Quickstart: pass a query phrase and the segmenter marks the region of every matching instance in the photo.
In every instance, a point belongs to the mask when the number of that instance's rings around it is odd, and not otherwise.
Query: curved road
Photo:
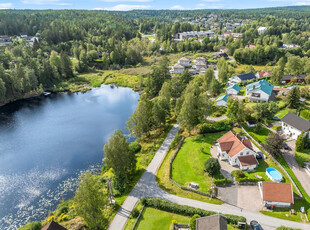
[[[156,153],[153,159],[140,179],[123,204],[112,221],[108,229],[111,230],[117,230],[124,229],[131,212],[139,200],[145,197],[149,197],[160,198],[167,201],[183,205],[186,205],[207,210],[215,211],[220,213],[238,215],[246,217],[247,221],[256,220],[263,226],[265,230],[270,229],[274,229],[282,225],[288,227],[304,229],[310,229],[310,225],[306,224],[288,221],[275,218],[263,215],[258,212],[254,212],[240,209],[240,208],[227,204],[217,205],[180,197],[168,193],[164,191],[157,185],[155,176],[157,171],[165,157],[168,150],[179,129],[178,125],[175,124],[167,136],[162,145]]]

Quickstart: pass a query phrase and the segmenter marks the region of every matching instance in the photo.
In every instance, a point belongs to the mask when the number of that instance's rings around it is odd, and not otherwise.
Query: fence
[[[143,206],[135,222],[133,228],[132,226],[132,230],[134,230],[136,226],[143,211],[145,207],[146,206]]]

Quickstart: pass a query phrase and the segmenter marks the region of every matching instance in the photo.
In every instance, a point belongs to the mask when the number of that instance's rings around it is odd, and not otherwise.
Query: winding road
[[[164,191],[157,185],[155,176],[170,147],[171,143],[175,137],[179,129],[178,125],[176,123],[168,134],[162,145],[156,153],[153,159],[140,179],[123,204],[112,221],[108,229],[111,230],[117,230],[124,229],[131,212],[139,200],[146,197],[160,198],[167,201],[183,205],[186,205],[206,210],[210,210],[221,213],[228,214],[238,215],[246,217],[248,222],[255,219],[263,226],[265,230],[274,229],[280,226],[284,226],[303,229],[310,229],[310,225],[302,223],[293,222],[266,216],[260,213],[246,210],[227,204],[217,205],[180,197],[168,193]]]

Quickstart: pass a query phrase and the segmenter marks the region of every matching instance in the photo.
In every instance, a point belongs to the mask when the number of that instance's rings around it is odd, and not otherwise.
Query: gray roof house
[[[282,132],[287,135],[294,139],[298,139],[296,138],[302,133],[300,132],[304,131],[306,132],[310,130],[310,122],[292,113],[288,113],[281,119],[282,123]]]
[[[196,230],[227,230],[227,221],[226,217],[222,215],[216,214],[217,215],[205,216],[207,217],[197,218],[196,221]]]

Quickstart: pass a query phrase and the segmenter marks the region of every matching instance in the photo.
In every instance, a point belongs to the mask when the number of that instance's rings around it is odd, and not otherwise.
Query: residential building
[[[263,204],[267,207],[276,207],[287,208],[294,204],[294,199],[292,185],[287,183],[266,182],[259,182],[258,184]]]
[[[199,71],[203,68],[206,69],[207,67],[206,63],[202,61],[200,61],[196,63],[195,68],[198,72]]]
[[[228,59],[229,57],[226,53],[218,52],[216,53],[214,53],[214,55],[213,59],[216,60],[222,58]]]
[[[226,94],[231,95],[237,95],[240,91],[241,89],[242,88],[235,84],[231,85],[226,89]]]
[[[41,228],[41,230],[67,230],[67,229],[56,222],[54,222],[53,220],[48,223],[48,224]]]
[[[216,104],[217,107],[221,106],[225,106],[226,108],[227,104],[227,103],[229,95],[225,94],[226,95],[220,96],[218,99],[217,97]]]
[[[248,44],[250,45],[246,45],[245,48],[253,49],[257,46],[254,44]]]
[[[260,101],[264,101],[268,102],[271,98],[271,94],[272,96],[274,86],[270,83],[267,81],[263,79],[263,80],[249,84],[246,87],[246,95],[250,101],[256,101],[256,102]]]
[[[228,51],[227,47],[225,46],[224,46],[220,48],[220,52],[223,53],[227,53]]]
[[[173,74],[182,74],[185,69],[185,68],[184,66],[179,64],[178,62],[177,64],[176,64],[171,68],[170,73]]]
[[[23,32],[21,32],[20,35],[21,38],[27,38],[28,37],[27,33]]]
[[[256,76],[252,73],[244,73],[246,74],[241,74],[234,76],[230,78],[229,79],[229,83],[232,84],[236,84],[242,82],[248,81],[251,80],[256,79]]]
[[[291,137],[293,139],[297,139],[297,138],[302,132],[303,131],[308,132],[306,131],[310,131],[310,121],[308,121],[292,113],[288,113],[281,119],[282,123],[282,132],[287,135]]]
[[[271,72],[266,71],[262,70],[263,71],[260,71],[256,73],[256,77],[259,78],[267,77],[271,76]]]
[[[296,78],[298,83],[300,83],[304,82],[307,75],[303,74],[301,75],[283,75],[281,81],[284,84],[286,84],[291,82],[292,78]]]
[[[194,37],[198,38],[202,38],[207,36],[208,37],[212,37],[216,34],[212,31],[191,31],[187,32],[177,33],[175,36],[176,39],[178,39],[182,40]]]
[[[183,57],[179,59],[178,63],[183,66],[186,67],[190,67],[191,65],[191,59],[188,57]]]
[[[204,62],[206,65],[206,58],[202,57],[198,57],[192,62],[196,63],[200,62]]]
[[[284,45],[280,48],[287,49],[292,49],[300,47],[300,45],[296,44],[282,44]]]
[[[227,230],[227,220],[225,216],[218,214],[215,215],[207,216],[199,218],[196,219],[196,230]]]
[[[258,166],[258,162],[252,159],[256,157],[256,153],[253,148],[253,146],[250,140],[245,137],[242,137],[235,133],[231,131],[230,131],[225,134],[225,135],[218,139],[215,145],[217,148],[217,155],[220,160],[226,160],[233,166],[237,166],[241,169],[249,169],[247,168],[253,169]],[[249,156],[252,155],[252,157],[244,158],[241,156]]]
[[[258,33],[262,35],[263,34],[265,34],[268,30],[268,28],[266,27],[259,27],[258,29]]]

